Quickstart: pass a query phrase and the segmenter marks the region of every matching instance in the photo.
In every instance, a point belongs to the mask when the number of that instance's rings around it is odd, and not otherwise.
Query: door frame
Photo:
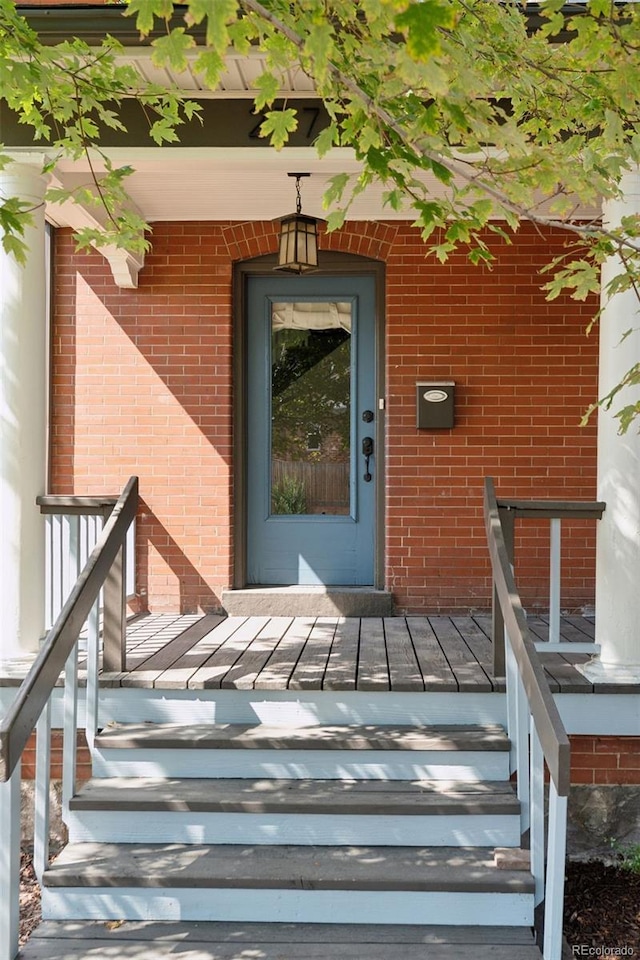
[[[274,253],[234,264],[233,278],[233,384],[232,395],[233,417],[233,473],[234,489],[232,513],[234,553],[233,589],[247,587],[247,463],[248,379],[247,291],[249,278],[272,275],[278,259]],[[383,262],[352,254],[324,250],[321,254],[321,268],[313,275],[324,276],[339,275],[370,276],[374,279],[376,310],[374,321],[376,334],[375,366],[376,388],[375,450],[376,454],[375,491],[374,589],[384,589],[385,503],[385,441],[386,403],[384,349],[385,339],[385,266]],[[380,400],[385,400],[381,410]]]

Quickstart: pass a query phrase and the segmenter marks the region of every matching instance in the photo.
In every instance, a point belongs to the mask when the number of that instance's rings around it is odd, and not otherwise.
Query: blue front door
[[[247,577],[249,583],[282,584],[373,585],[376,454],[374,447],[376,406],[375,361],[375,280],[365,276],[287,277],[275,276],[248,279],[248,457]]]

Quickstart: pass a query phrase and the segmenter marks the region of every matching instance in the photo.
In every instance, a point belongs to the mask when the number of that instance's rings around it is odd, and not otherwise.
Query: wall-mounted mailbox
[[[454,413],[455,383],[451,381],[443,381],[439,382],[416,383],[417,415],[417,428],[422,429],[445,429],[454,427]]]

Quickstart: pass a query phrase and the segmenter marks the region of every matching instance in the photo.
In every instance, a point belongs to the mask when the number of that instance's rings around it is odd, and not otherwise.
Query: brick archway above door
[[[324,251],[347,253],[382,261],[387,260],[398,231],[398,224],[394,223],[359,221],[353,221],[347,223],[342,229],[329,233],[321,230],[320,239],[320,255]],[[222,235],[231,260],[236,262],[278,252],[278,222],[248,221],[243,223],[233,224],[223,228]]]

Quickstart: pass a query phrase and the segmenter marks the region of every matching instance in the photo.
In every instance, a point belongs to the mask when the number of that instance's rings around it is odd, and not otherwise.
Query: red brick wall
[[[405,223],[354,223],[325,239],[322,246],[383,260],[386,264],[387,475],[386,582],[402,611],[487,609],[490,601],[488,563],[481,513],[483,476],[494,475],[499,496],[520,498],[595,499],[595,429],[578,427],[580,416],[596,392],[597,335],[584,336],[593,306],[561,299],[548,303],[541,292],[539,270],[563,245],[565,237],[524,226],[511,245],[492,243],[499,256],[492,270],[470,266],[461,251],[443,265],[426,257],[418,232]],[[231,278],[233,261],[274,251],[274,224],[155,223],[152,245],[136,291],[116,289],[105,261],[98,253],[75,255],[68,231],[58,233],[53,368],[52,491],[92,494],[118,492],[131,472],[139,474],[142,503],[139,531],[141,606],[174,610],[217,609],[222,588],[231,584],[233,559]],[[594,522],[566,524],[563,559],[564,607],[578,608],[593,601]],[[525,602],[531,608],[547,606],[548,527],[529,526],[517,543],[517,568]],[[457,381],[456,427],[450,431],[418,431],[415,426],[415,382],[432,378]]]
[[[576,784],[606,784],[611,785],[640,784],[640,737],[610,736],[571,736],[571,783]]]
[[[81,783],[91,778],[91,756],[87,744],[84,731],[78,731],[77,736],[76,769],[76,779]],[[63,736],[60,730],[52,730],[51,737],[50,778],[57,781],[62,780],[63,749]],[[34,780],[36,771],[36,735],[34,732],[28,741],[22,756],[21,776],[24,780]]]
[[[526,499],[595,499],[595,429],[578,427],[580,416],[595,394],[597,335],[586,339],[584,329],[594,308],[567,300],[548,303],[540,289],[540,268],[561,249],[565,238],[552,234],[542,237],[527,224],[512,244],[491,244],[498,256],[492,270],[472,267],[461,251],[443,265],[426,260],[419,236],[407,226],[401,228],[388,263],[387,319],[388,419],[388,537],[389,583],[406,609],[457,608],[465,599],[469,606],[486,606],[488,593],[485,536],[481,517],[483,477],[494,476],[498,496]],[[431,378],[456,380],[457,424],[453,431],[416,431],[414,382]],[[526,541],[516,543],[518,582],[528,605],[547,605],[548,523],[536,530],[528,520]],[[565,600],[579,606],[592,597],[594,523],[579,526],[564,555]],[[583,542],[590,562],[585,568]]]
[[[231,262],[218,225],[174,224],[158,228],[137,290],[116,289],[106,262],[99,253],[76,256],[68,233],[61,233],[56,244],[56,312],[53,349],[52,490],[93,494],[120,491],[130,474],[140,475],[141,507],[138,532],[139,568],[138,588],[142,606],[183,611],[218,609],[220,588],[230,582],[232,557],[231,420]]]

